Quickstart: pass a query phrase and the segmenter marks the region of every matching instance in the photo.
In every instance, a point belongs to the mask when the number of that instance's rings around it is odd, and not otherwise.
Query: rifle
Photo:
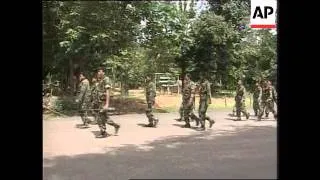
[[[48,110],[56,114],[61,115],[67,117],[69,117],[67,115],[63,114],[52,109],[48,107],[44,106],[43,107],[43,108]]]
[[[109,107],[106,109],[102,109],[104,108],[99,109],[91,108],[87,109],[83,109],[81,110],[88,111],[101,111],[101,110],[109,112],[114,112],[115,110],[115,108],[113,107]]]

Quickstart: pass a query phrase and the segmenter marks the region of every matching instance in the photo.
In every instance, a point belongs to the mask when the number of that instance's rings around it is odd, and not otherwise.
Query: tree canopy
[[[96,68],[102,65],[106,67],[108,75],[116,82],[120,83],[124,93],[131,87],[137,87],[143,84],[145,74],[159,72],[182,73],[189,72],[194,80],[198,80],[200,72],[207,72],[212,82],[221,82],[225,89],[233,89],[237,79],[244,79],[249,88],[254,82],[262,78],[268,78],[275,81],[277,68],[276,59],[276,49],[277,45],[276,34],[269,30],[252,30],[246,25],[249,23],[250,1],[246,0],[226,0],[222,1],[210,0],[208,10],[197,12],[195,0],[174,2],[162,1],[43,1],[43,80],[50,74],[53,79],[62,81],[64,87],[71,86],[74,82],[73,76],[81,71],[89,72],[91,78]]]

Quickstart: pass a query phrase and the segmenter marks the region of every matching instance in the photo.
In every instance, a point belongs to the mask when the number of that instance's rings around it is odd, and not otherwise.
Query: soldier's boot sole
[[[196,120],[196,126],[199,126],[200,122],[199,120]]]
[[[201,131],[205,131],[205,129],[206,129],[204,125],[203,124],[200,128]]]
[[[257,121],[261,121],[261,117],[259,115]]]
[[[188,124],[186,124],[182,127],[185,128],[191,128],[191,126],[188,122]]]
[[[249,119],[250,115],[250,113],[247,113],[246,115],[246,119]]]
[[[100,134],[95,137],[97,138],[105,138],[109,135],[105,132],[101,132]]]
[[[157,127],[158,123],[159,123],[159,119],[155,118],[154,120],[154,124],[153,127]]]
[[[214,120],[211,120],[209,121],[210,123],[209,127],[212,128],[212,127],[215,122]]]
[[[150,124],[145,125],[145,127],[153,127],[154,125],[150,123]]]

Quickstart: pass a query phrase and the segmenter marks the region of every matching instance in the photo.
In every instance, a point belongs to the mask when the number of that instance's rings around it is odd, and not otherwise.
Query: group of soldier
[[[115,129],[115,134],[119,132],[120,125],[111,120],[110,116],[108,114],[110,98],[111,84],[110,78],[106,76],[103,68],[99,68],[91,83],[89,82],[84,73],[79,73],[79,84],[76,101],[79,106],[79,113],[83,123],[83,127],[89,127],[89,124],[98,124],[101,133],[96,137],[105,137],[109,134],[106,133],[106,124],[112,125]],[[215,121],[206,115],[209,104],[211,104],[211,90],[207,75],[200,74],[200,80],[197,84],[191,80],[190,75],[186,74],[184,77],[182,92],[182,103],[180,109],[180,118],[177,120],[185,122],[184,128],[191,128],[190,122],[195,121],[197,126],[201,125],[200,130],[206,130],[205,122],[208,121],[210,129],[215,122]],[[260,122],[263,112],[273,112],[275,119],[277,115],[273,105],[276,101],[276,94],[275,90],[272,86],[270,81],[262,81],[262,83],[256,83],[253,95],[253,107],[255,114]],[[156,88],[151,75],[146,76],[146,83],[145,90],[147,107],[146,110],[146,114],[149,123],[145,127],[157,127],[160,120],[153,115],[153,109],[155,104],[156,92]],[[247,120],[250,116],[246,109],[245,102],[245,89],[240,79],[237,86],[235,99],[236,105],[236,112],[237,120],[241,120],[241,112],[246,116]],[[198,89],[200,99],[199,102],[199,117],[196,116],[194,112],[195,106],[195,99],[196,89]],[[95,117],[93,121],[90,120],[87,113],[91,111]]]
[[[81,118],[83,122],[83,127],[89,127],[89,123],[94,124],[98,124],[100,130],[100,134],[96,136],[99,138],[107,137],[106,124],[112,125],[115,129],[115,136],[119,132],[120,125],[116,123],[110,118],[108,114],[110,98],[111,82],[108,76],[106,76],[103,68],[99,68],[97,71],[96,76],[92,78],[91,86],[85,74],[83,72],[79,73],[79,81],[80,81],[78,89],[77,96],[75,101],[79,106],[79,113]],[[95,121],[91,122],[87,114],[90,110],[94,115],[94,120]]]
[[[195,120],[197,126],[201,125],[201,130],[205,130],[205,120],[209,121],[209,127],[211,128],[215,121],[206,116],[206,112],[209,104],[211,104],[211,91],[209,82],[205,76],[201,75],[200,81],[198,85],[190,80],[190,75],[186,74],[184,78],[182,93],[182,103],[180,109],[180,117],[179,121],[185,121],[184,128],[191,128],[190,121]],[[155,103],[156,91],[155,86],[150,75],[147,78],[146,91],[145,89],[146,95],[147,104],[148,106],[146,112],[147,118],[148,116],[149,123],[146,127],[156,127],[160,119],[154,117],[153,112],[152,114],[153,107]],[[196,88],[200,89],[199,90],[200,101],[199,102],[199,118],[194,113]]]
[[[258,121],[261,121],[262,117],[265,112],[266,116],[267,118],[270,111],[273,113],[275,119],[277,118],[277,114],[275,110],[274,105],[277,101],[277,94],[275,88],[272,86],[271,81],[265,80],[264,81],[256,82],[253,93],[253,107],[254,113],[257,118]],[[243,85],[241,80],[238,81],[238,82],[235,99],[235,110],[237,118],[236,120],[241,120],[241,113],[243,113],[246,117],[247,120],[250,116],[246,109],[245,100],[245,89]]]

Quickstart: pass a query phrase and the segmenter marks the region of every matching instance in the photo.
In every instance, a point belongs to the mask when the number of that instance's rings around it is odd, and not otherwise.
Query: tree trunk
[[[75,86],[76,84],[75,85],[74,74],[73,64],[73,60],[71,57],[69,60],[69,76],[68,80],[69,80],[68,86],[70,87],[71,92],[74,92],[76,88]]]
[[[182,67],[181,72],[182,72],[181,75],[182,84],[182,88],[181,93],[184,88],[184,80],[186,68],[184,67]]]

